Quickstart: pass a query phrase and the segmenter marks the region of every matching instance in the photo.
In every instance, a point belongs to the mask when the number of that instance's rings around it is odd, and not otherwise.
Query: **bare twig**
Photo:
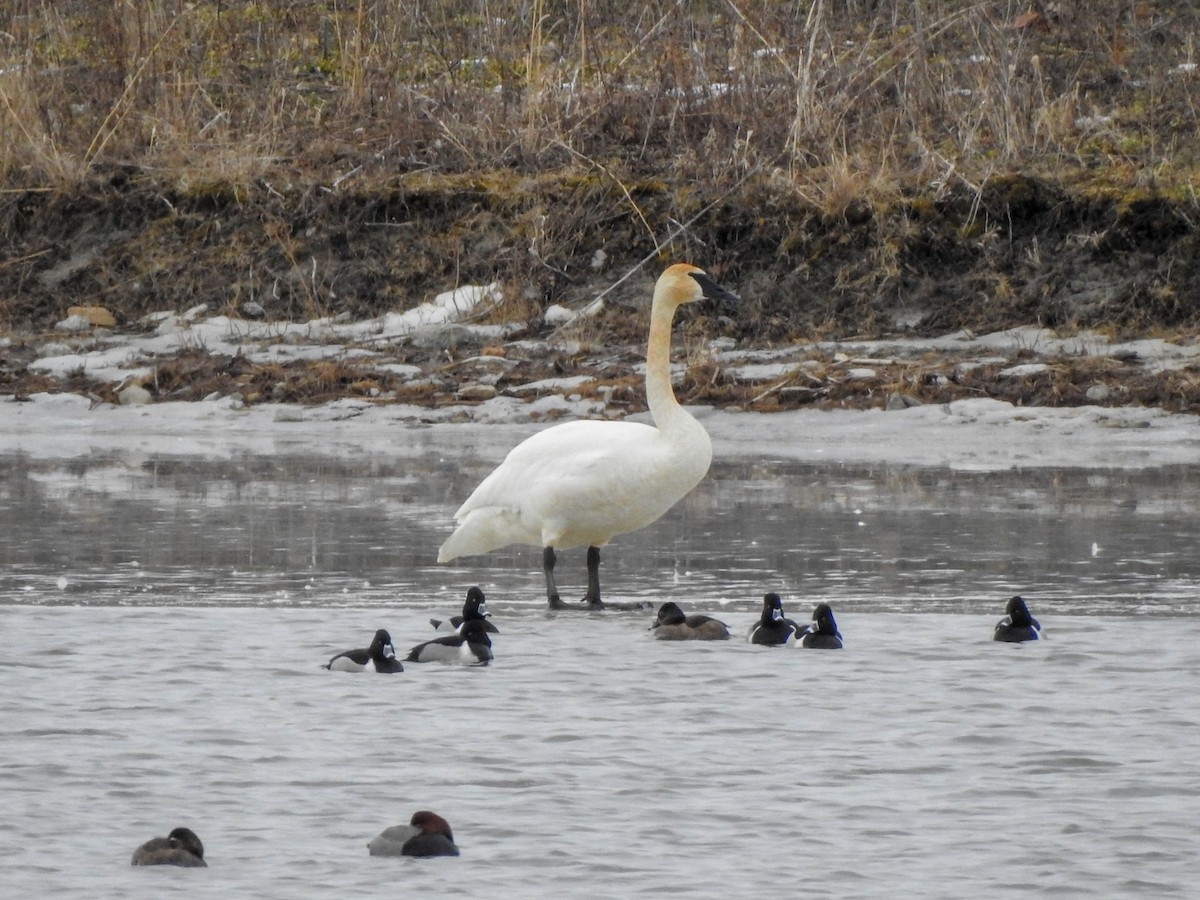
[[[651,239],[655,241],[657,252],[661,249],[654,235],[653,230],[646,219],[640,208],[623,182],[605,166],[596,160],[576,150],[558,139],[553,139],[552,143],[563,148],[573,155],[585,161],[591,165],[599,169],[613,181],[621,190],[640,221],[641,221]]]
[[[647,255],[597,296],[571,319],[552,332],[551,337],[555,337],[579,318],[589,315],[601,306],[606,295],[630,278],[648,263],[657,258],[661,250],[672,243],[682,233],[708,213],[711,209],[731,195],[748,179],[759,170],[757,166],[745,173],[738,181],[685,222],[677,225],[661,243],[656,242],[656,249]]]

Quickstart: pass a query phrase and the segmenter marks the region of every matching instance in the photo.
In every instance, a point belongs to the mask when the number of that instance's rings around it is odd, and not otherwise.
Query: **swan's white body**
[[[657,520],[702,480],[712,462],[711,440],[702,426],[678,404],[671,386],[669,370],[671,327],[677,306],[720,291],[697,267],[680,264],[669,267],[655,285],[647,352],[646,377],[647,399],[654,425],[588,420],[561,424],[536,434],[519,444],[477,488],[455,514],[458,527],[439,549],[438,562],[447,562],[459,556],[481,554],[514,543],[552,548],[601,547],[615,536],[639,529]]]
[[[628,422],[581,421],[561,424],[528,438],[510,452],[504,461],[477,488],[454,516],[460,525],[440,549],[439,562],[490,551],[514,543],[562,549],[584,546],[602,546],[616,535],[637,530],[657,520],[704,477],[711,462],[711,441],[701,425],[681,409],[687,422],[673,432],[664,433],[660,427]]]

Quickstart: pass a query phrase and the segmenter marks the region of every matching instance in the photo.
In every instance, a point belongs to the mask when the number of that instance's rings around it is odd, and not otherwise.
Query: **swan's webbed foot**
[[[598,602],[594,605],[588,605],[586,609],[617,611],[643,611],[653,609],[653,604],[646,601],[617,601],[604,603]]]
[[[556,563],[556,555],[551,545],[543,549],[543,565],[546,583],[548,605],[551,610],[602,610],[607,608],[601,599],[598,573],[599,565],[599,549],[593,545],[589,547],[587,553],[588,588],[579,605],[567,604],[561,599],[552,574]]]

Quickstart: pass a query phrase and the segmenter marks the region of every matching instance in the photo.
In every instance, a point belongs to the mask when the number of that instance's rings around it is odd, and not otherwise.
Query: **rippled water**
[[[763,590],[776,588],[797,618],[819,600],[832,601],[848,646],[842,653],[651,641],[649,613],[544,613],[536,549],[517,549],[443,568],[430,562],[455,506],[487,465],[421,454],[401,464],[302,458],[207,460],[103,457],[67,464],[0,458],[0,797],[0,886],[5,896],[333,896],[351,892],[538,897],[717,896],[1190,896],[1199,844],[1194,814],[1200,789],[1200,618],[1197,613],[1200,476],[1191,471],[975,473],[763,464],[718,466],[702,488],[658,525],[613,543],[602,571],[610,598],[676,599],[688,609],[717,612],[743,635]],[[400,651],[430,636],[428,617],[456,611],[468,583],[483,584],[499,628],[494,665],[481,669],[410,665],[397,677],[327,673],[318,663],[388,627]],[[450,820],[464,855],[456,860],[370,859],[365,842],[422,807]],[[209,870],[131,869],[134,846],[185,823],[206,842]],[[1006,596],[1023,591],[1049,634],[1037,645],[998,645],[988,639]],[[581,554],[562,554],[560,586],[583,587]]]
[[[1200,794],[1200,708],[1193,699],[1200,656],[1200,619],[1043,617],[1050,637],[1036,646],[990,643],[991,616],[848,613],[840,618],[848,643],[843,653],[753,647],[737,641],[713,645],[666,644],[647,638],[647,615],[497,615],[496,662],[484,670],[413,664],[396,677],[327,673],[316,663],[346,646],[360,645],[380,623],[413,643],[428,632],[422,613],[379,609],[23,607],[5,610],[0,786],[6,807],[0,826],[7,896],[86,892],[90,896],[328,896],[397,890],[409,896],[619,897],[644,894],[964,897],[1020,893],[1076,896],[1191,895],[1196,854],[1195,808]],[[369,859],[366,840],[425,806],[449,819],[464,854],[460,860]],[[210,869],[158,871],[127,866],[134,845],[185,822],[206,841]],[[740,632],[753,616],[727,616]]]
[[[603,553],[602,578],[607,598],[714,603],[749,609],[771,588],[800,606],[823,600],[867,610],[990,612],[1012,593],[1024,593],[1042,613],[1192,614],[1200,611],[1200,469],[1184,467],[1125,471],[1037,470],[990,473],[884,467],[816,466],[769,461],[715,465],[707,480],[657,524],[617,540]],[[20,525],[0,531],[0,603],[397,606],[460,602],[467,585],[481,583],[493,607],[540,608],[544,603],[540,549],[518,547],[440,567],[434,561],[455,509],[494,462],[479,455],[450,458],[433,446],[407,459],[343,461],[316,456],[244,457],[224,460],[115,455],[68,462],[0,456],[0,519]],[[559,585],[566,595],[584,593],[583,551],[560,552]]]

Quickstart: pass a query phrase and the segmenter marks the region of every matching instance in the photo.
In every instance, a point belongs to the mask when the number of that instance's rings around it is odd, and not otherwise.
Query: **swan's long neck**
[[[646,359],[646,389],[648,406],[657,427],[664,433],[676,432],[681,424],[696,421],[678,404],[672,388],[670,368],[671,334],[675,306],[655,299],[652,308]]]

